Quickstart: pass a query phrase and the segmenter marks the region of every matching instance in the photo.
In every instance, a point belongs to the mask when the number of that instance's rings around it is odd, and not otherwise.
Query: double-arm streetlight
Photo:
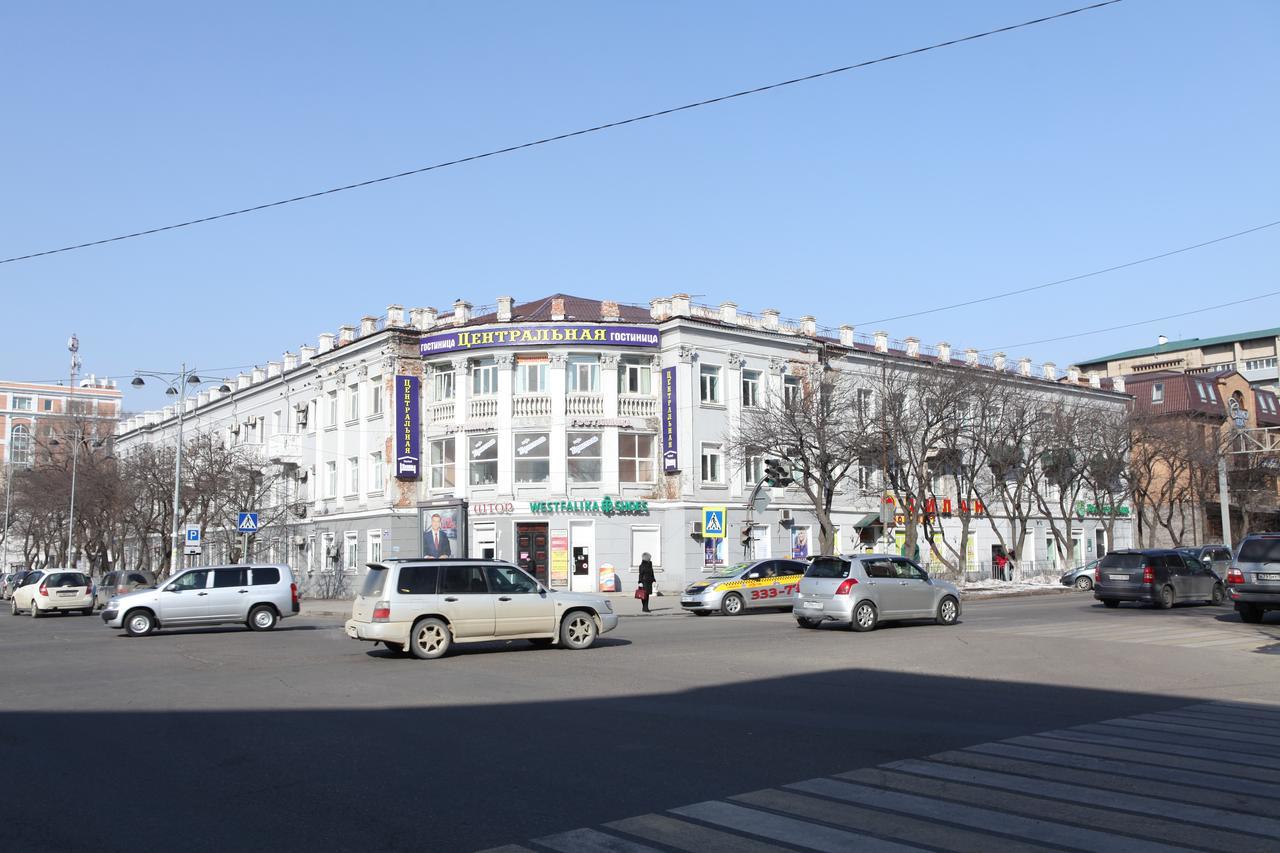
[[[90,438],[84,434],[83,427],[77,427],[71,435],[73,451],[67,538],[67,558],[68,568],[75,568],[75,563],[73,557],[73,543],[78,460],[78,449],[83,443],[88,450],[90,443]],[[94,438],[92,442],[92,447],[101,447],[105,443],[99,438]],[[50,439],[49,445],[55,447],[61,445],[58,439]]]
[[[131,383],[136,389],[145,386],[144,376],[158,380],[165,385],[165,395],[177,397],[177,441],[175,455],[173,509],[171,534],[172,538],[170,568],[170,573],[178,567],[181,544],[179,525],[181,478],[181,465],[184,439],[183,435],[185,404],[189,388],[203,384],[203,380],[183,363],[179,372],[144,371],[137,370]],[[220,393],[231,393],[230,388],[224,381],[218,389]]]

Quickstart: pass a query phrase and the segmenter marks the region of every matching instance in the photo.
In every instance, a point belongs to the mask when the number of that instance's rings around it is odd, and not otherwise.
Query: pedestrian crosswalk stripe
[[[1168,619],[1159,624],[1130,619],[1107,623],[1094,620],[1084,620],[1048,625],[1003,626],[977,629],[985,632],[1036,638],[1052,639],[1071,638],[1082,640],[1145,644],[1228,651],[1250,651],[1280,642],[1280,635],[1274,635],[1253,626],[1225,626],[1215,622],[1197,626],[1196,621],[1206,621],[1197,616],[1189,619]],[[1160,618],[1160,614],[1151,613],[1152,618]]]
[[[1109,853],[1164,853],[1189,847],[1235,853],[1274,853],[1280,832],[1280,745],[1253,742],[1255,728],[1273,732],[1280,723],[1280,705],[1207,702],[1177,708],[1020,736],[787,785],[608,823],[601,827],[584,827],[486,851],[494,853],[649,853],[678,850],[694,853],[779,853],[797,848],[822,851],[862,850],[889,853],[942,849],[964,853],[1043,853],[1064,847]],[[1232,752],[1247,734],[1249,752]]]

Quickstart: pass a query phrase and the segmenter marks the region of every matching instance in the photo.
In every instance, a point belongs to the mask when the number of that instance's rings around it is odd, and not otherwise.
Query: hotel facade
[[[801,490],[771,488],[768,508],[753,514],[746,546],[747,500],[764,469],[764,459],[732,460],[726,442],[743,410],[792,393],[823,353],[838,369],[873,373],[886,358],[907,363],[923,358],[918,341],[890,342],[886,333],[858,337],[852,327],[821,331],[812,316],[785,323],[774,310],[748,315],[732,303],[699,307],[684,295],[655,299],[647,308],[557,294],[522,304],[504,296],[489,310],[459,300],[450,313],[390,306],[384,318],[369,317],[229,381],[231,394],[205,391],[186,403],[185,429],[219,435],[228,446],[246,446],[285,475],[284,511],[255,537],[253,559],[289,562],[304,579],[356,577],[368,561],[425,554],[500,558],[517,563],[554,588],[590,591],[631,589],[643,554],[651,555],[660,588],[670,592],[711,570],[746,559],[803,557],[818,541],[817,521]],[[881,492],[874,473],[858,472],[836,497],[835,519],[840,550],[897,547],[894,530],[880,524]],[[1027,359],[1008,371],[1047,394],[1069,395],[1101,407],[1124,406],[1127,398],[1113,390],[1059,382],[1051,364],[1034,377]],[[175,408],[123,420],[116,438],[117,451],[176,440]],[[1114,525],[1114,542],[1101,541],[1101,526],[1082,516],[1073,552],[1090,560],[1096,549],[1129,545],[1128,521]],[[984,523],[973,524],[975,562],[989,561],[994,536]],[[1052,547],[1040,538],[1023,561],[1053,560]],[[208,564],[229,559],[215,543],[197,561]],[[127,560],[167,543],[130,543]],[[942,343],[927,358],[950,361],[950,347]],[[207,519],[210,526],[235,525],[235,519]],[[978,370],[976,351],[965,357]]]

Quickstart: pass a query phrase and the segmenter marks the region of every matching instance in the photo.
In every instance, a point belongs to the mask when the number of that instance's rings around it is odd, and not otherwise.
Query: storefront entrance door
[[[549,585],[548,570],[548,527],[546,523],[516,523],[516,564],[545,585]]]
[[[598,592],[598,567],[594,549],[594,523],[589,521],[581,522],[570,522],[570,590],[576,592]]]

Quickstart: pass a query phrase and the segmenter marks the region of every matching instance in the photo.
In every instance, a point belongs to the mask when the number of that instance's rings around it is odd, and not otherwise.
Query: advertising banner
[[[421,336],[420,341],[420,354],[426,356],[461,351],[471,351],[485,348],[530,346],[543,347],[565,344],[611,347],[658,347],[660,335],[656,328],[643,326],[560,323],[511,326],[492,329],[463,329]]]
[[[677,417],[677,385],[676,366],[662,369],[661,441],[664,471],[669,473],[679,470],[678,458]]]
[[[395,382],[396,438],[395,443],[395,476],[399,479],[417,480],[420,476],[420,380],[418,376],[396,375]]]
[[[567,531],[556,531],[551,534],[550,586],[555,587],[567,587],[569,583],[569,552]]]

